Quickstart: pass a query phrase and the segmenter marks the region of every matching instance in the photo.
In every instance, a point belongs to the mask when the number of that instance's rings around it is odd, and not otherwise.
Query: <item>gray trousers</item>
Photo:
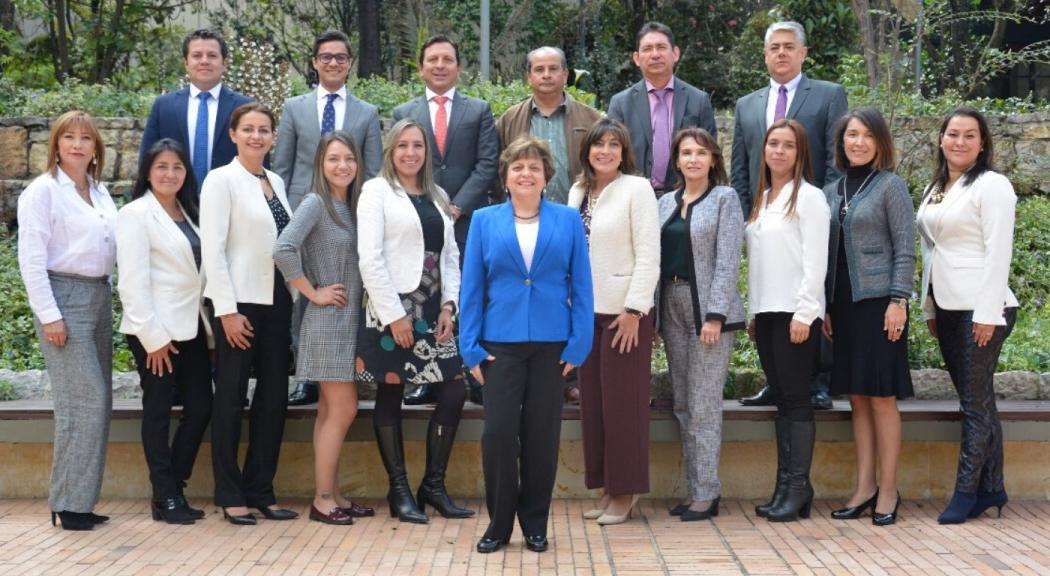
[[[723,392],[736,332],[723,332],[717,344],[706,346],[699,343],[698,332],[694,319],[691,289],[687,282],[665,284],[662,291],[661,334],[665,344],[674,396],[674,413],[680,425],[685,474],[689,496],[696,501],[709,501],[721,495],[721,485],[718,475],[722,429]]]
[[[99,499],[103,476],[112,407],[112,311],[111,288],[108,280],[74,278],[50,274],[51,288],[66,326],[67,338],[65,345],[61,347],[47,343],[40,321],[34,315],[34,322],[50,380],[54,405],[54,429],[53,459],[49,493],[49,506],[52,511],[91,512]]]

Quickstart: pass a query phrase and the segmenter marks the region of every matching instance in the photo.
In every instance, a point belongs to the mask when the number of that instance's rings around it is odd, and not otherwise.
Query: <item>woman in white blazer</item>
[[[203,435],[210,419],[212,396],[208,336],[202,311],[201,248],[198,226],[197,187],[185,152],[175,140],[164,138],[145,151],[131,201],[119,210],[117,221],[117,262],[120,270],[118,288],[124,313],[119,330],[125,334],[135,360],[143,392],[142,441],[153,491],[151,510],[153,519],[173,524],[191,524],[204,517],[203,511],[190,508],[182,492],[186,481],[190,477]],[[179,424],[173,439],[169,441],[171,409],[177,389],[184,401]]]
[[[464,518],[474,515],[474,511],[457,506],[446,493],[444,477],[466,395],[452,319],[457,310],[460,281],[459,255],[448,198],[433,180],[428,137],[422,126],[409,118],[397,122],[386,135],[380,176],[365,183],[357,206],[359,267],[366,294],[357,345],[358,380],[377,385],[373,422],[380,453],[389,478],[388,501],[392,515],[404,522],[426,523],[425,506],[430,503],[445,518]],[[401,404],[405,384],[430,384],[439,399],[428,426],[426,473],[414,501],[406,476],[401,429]]]
[[[231,524],[254,525],[257,521],[247,508],[257,508],[267,519],[282,520],[297,518],[297,513],[277,507],[273,485],[283,432],[287,400],[292,295],[272,258],[277,237],[290,220],[291,211],[281,178],[263,167],[263,159],[273,145],[274,114],[264,105],[253,102],[238,107],[231,115],[229,133],[239,152],[230,164],[210,171],[202,186],[200,222],[205,291],[213,309],[216,347],[216,370],[212,428],[212,450],[215,485],[214,500]],[[242,412],[249,376],[254,368],[256,387],[251,401],[249,446],[243,470],[238,463]]]
[[[637,176],[629,135],[625,127],[615,120],[601,119],[586,135],[580,150],[581,174],[569,193],[567,205],[580,210],[589,247],[594,295],[594,336],[591,351],[579,372],[586,487],[605,490],[598,507],[583,514],[603,525],[626,522],[640,494],[649,492],[649,405],[654,324],[651,314],[660,270],[660,239],[656,196],[648,179]]]
[[[987,122],[977,110],[961,107],[949,114],[942,124],[933,182],[928,186],[917,215],[923,258],[922,291],[923,316],[937,341],[960,400],[962,416],[962,437],[956,483],[951,502],[937,520],[943,524],[961,523],[994,506],[1000,511],[1007,501],[1003,478],[1003,435],[995,403],[993,377],[1003,343],[1014,327],[1018,302],[1008,285],[1012,254],[1016,196],[1008,179],[993,170],[993,144]]]
[[[821,320],[825,314],[825,282],[830,225],[830,210],[822,191],[809,183],[811,172],[808,142],[804,127],[795,120],[783,119],[772,124],[766,134],[760,166],[759,181],[745,232],[749,263],[748,267],[749,333],[754,340],[767,381],[776,393],[777,403],[776,433],[779,457],[776,489],[770,502],[757,508],[756,512],[772,521],[789,521],[809,517],[813,496],[809,475],[815,436],[815,425],[809,387],[821,335]]]

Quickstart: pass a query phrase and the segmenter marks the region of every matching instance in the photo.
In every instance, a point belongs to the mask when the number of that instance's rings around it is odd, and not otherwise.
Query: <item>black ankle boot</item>
[[[445,486],[445,475],[457,428],[440,425],[431,420],[428,428],[425,476],[417,492],[417,500],[420,510],[425,513],[427,504],[436,509],[440,515],[446,518],[466,518],[474,516],[475,512],[469,509],[459,507],[450,499]]]
[[[780,503],[768,511],[767,519],[776,522],[792,521],[809,517],[814,493],[809,477],[815,438],[815,421],[800,422],[790,421],[787,426],[789,439],[789,459],[787,471],[787,489],[786,494]]]
[[[59,525],[56,522],[56,515],[60,520],[60,524],[63,530],[82,531],[93,530],[96,523],[84,514],[66,511],[51,511],[51,521],[53,526]]]
[[[789,434],[787,428],[789,422],[785,417],[777,416],[775,420],[777,455],[777,472],[775,488],[770,501],[765,504],[756,506],[755,511],[759,517],[766,517],[770,509],[779,506],[787,493],[787,468],[789,457]]]
[[[392,517],[396,517],[403,522],[418,523],[423,524],[429,522],[429,518],[420,510],[412,496],[411,490],[407,480],[407,474],[405,466],[402,435],[400,424],[392,426],[375,426],[374,429],[381,457],[389,479],[390,488],[387,497]]]
[[[153,520],[158,521],[163,521],[169,524],[194,524],[197,518],[183,502],[185,502],[177,496],[159,500],[155,499],[151,501],[151,512]]]
[[[978,500],[977,494],[971,493],[966,493],[956,490],[953,494],[952,498],[947,507],[938,517],[938,524],[959,524],[965,522],[976,505]]]

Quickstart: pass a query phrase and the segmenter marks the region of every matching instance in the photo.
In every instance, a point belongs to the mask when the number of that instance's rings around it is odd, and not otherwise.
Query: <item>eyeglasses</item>
[[[341,65],[348,63],[350,59],[350,55],[343,53],[337,54],[325,53],[317,54],[317,60],[323,64],[330,64],[333,60],[337,63]]]

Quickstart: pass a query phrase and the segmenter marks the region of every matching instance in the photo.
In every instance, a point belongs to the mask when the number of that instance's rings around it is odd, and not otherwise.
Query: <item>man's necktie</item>
[[[334,102],[340,96],[337,94],[327,94],[327,102],[325,105],[323,112],[321,126],[321,131],[322,135],[334,131],[335,127],[335,113]]]
[[[774,113],[774,122],[778,121],[786,117],[787,107],[787,97],[788,91],[785,85],[781,85],[778,91],[778,95]]]
[[[209,121],[208,104],[210,93],[202,91],[198,96],[200,102],[197,113],[192,158],[192,166],[199,190],[209,170],[209,134],[208,125]]]
[[[665,178],[670,156],[671,136],[671,129],[666,98],[670,90],[665,88],[663,89],[655,89],[651,92],[656,96],[657,100],[653,107],[652,158],[652,169],[650,178],[655,188],[663,189]]]
[[[434,99],[438,107],[435,115],[434,128],[435,138],[440,154],[444,157],[447,132],[447,127],[448,123],[445,105],[448,100],[448,96],[435,96]]]

